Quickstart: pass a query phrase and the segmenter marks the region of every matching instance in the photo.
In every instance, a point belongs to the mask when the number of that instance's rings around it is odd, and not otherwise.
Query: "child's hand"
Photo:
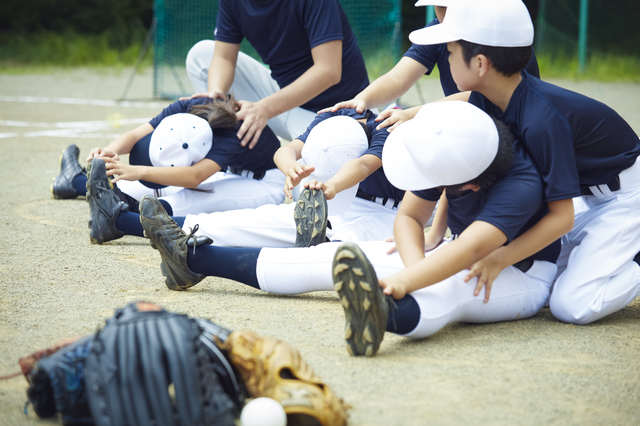
[[[383,289],[384,294],[390,295],[395,299],[402,299],[407,293],[405,284],[401,281],[393,280],[391,276],[383,280],[379,279],[379,284]]]
[[[498,276],[504,268],[497,263],[490,255],[472,265],[471,265],[469,273],[464,277],[464,282],[469,282],[472,278],[477,277],[478,282],[474,291],[474,296],[478,296],[483,287],[485,287],[485,294],[484,303],[487,303],[489,300],[493,282]]]
[[[140,168],[136,166],[129,165],[113,159],[114,158],[103,158],[107,172],[107,176],[112,176],[117,175],[117,177],[113,178],[111,182],[115,183],[120,180],[136,181],[141,179],[141,175],[139,172]]]
[[[99,157],[104,159],[107,158],[112,158],[116,160],[116,161],[120,159],[117,153],[111,149],[107,147],[108,148],[101,148],[97,147],[93,149],[92,149],[88,156],[86,161],[89,161],[94,158],[98,158]]]
[[[327,200],[331,200],[335,197],[336,193],[335,187],[333,185],[323,182],[319,182],[315,180],[310,180],[312,181],[305,182],[304,187],[311,189],[322,190]]]
[[[292,199],[292,189],[300,183],[300,181],[309,176],[315,169],[315,167],[307,165],[297,165],[287,170],[285,174],[285,178],[284,191],[285,195],[290,199]]]
[[[376,127],[377,131],[383,128],[388,127],[387,131],[391,132],[401,124],[406,121],[412,118],[412,114],[408,113],[407,110],[389,109],[380,113],[375,120],[381,123]]]
[[[332,107],[325,108],[317,112],[317,114],[328,112],[335,112],[341,109],[350,109],[348,108],[354,109],[359,113],[363,113],[367,108],[366,103],[362,100],[358,100],[352,99],[354,100],[344,101],[338,103]]]

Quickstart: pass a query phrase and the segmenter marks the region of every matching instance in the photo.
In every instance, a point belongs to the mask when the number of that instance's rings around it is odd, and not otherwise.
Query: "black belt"
[[[245,170],[243,169],[238,168],[230,166],[227,168],[227,172],[233,174],[241,176]],[[266,172],[266,171],[257,172],[247,171],[248,172],[252,173],[252,178],[256,180],[260,180],[265,176]]]
[[[616,175],[613,179],[605,184],[612,192],[616,191],[620,189],[620,179],[618,175]],[[588,186],[580,186],[580,193],[582,196],[589,195],[594,195],[590,188],[592,187]],[[594,186],[599,186],[597,185],[591,185]]]
[[[356,197],[369,201],[374,202],[376,202],[376,199],[381,199],[383,207],[387,205],[386,204],[390,199],[387,197],[377,197],[367,193],[358,189],[356,195]],[[394,201],[393,208],[397,208],[401,201],[399,200],[392,200]]]
[[[535,260],[528,258],[514,264],[513,266],[525,273],[531,268]]]

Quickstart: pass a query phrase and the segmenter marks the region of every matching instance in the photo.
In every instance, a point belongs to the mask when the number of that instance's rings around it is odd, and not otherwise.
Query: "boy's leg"
[[[279,84],[273,79],[267,67],[242,52],[239,51],[234,79],[230,91],[236,99],[256,102],[280,90]],[[208,71],[215,48],[215,42],[211,40],[202,40],[194,45],[190,50],[187,56],[186,63],[187,72],[194,89],[195,93],[207,92]],[[308,111],[298,107],[279,115],[269,120],[268,124],[277,136],[290,141],[302,134],[315,117],[315,112]]]
[[[59,159],[59,172],[54,181],[50,189],[55,199],[66,199],[75,198],[86,194],[86,186],[87,174],[83,169],[79,162],[79,149],[75,144],[71,144],[64,150],[62,155]]]
[[[640,294],[640,266],[633,260],[640,250],[640,191],[627,191],[623,188],[610,198],[598,200],[595,196],[584,197],[590,208],[579,214],[576,218],[573,230],[563,238],[563,252],[570,252],[565,270],[559,275],[554,285],[550,300],[550,307],[554,316],[563,321],[576,324],[588,324],[624,308]]]
[[[175,216],[185,216],[189,214],[196,214],[217,212],[230,210],[249,209],[256,208],[266,204],[281,204],[284,200],[284,194],[282,189],[284,185],[284,175],[277,169],[273,169],[266,172],[263,178],[259,180],[224,172],[217,172],[195,189],[183,189],[172,195],[160,197],[171,205]]]
[[[333,229],[327,231],[328,236],[331,241],[355,242],[366,241],[376,241],[383,240],[393,235],[393,225],[397,212],[397,208],[386,207],[379,204],[356,197],[349,209],[339,216],[328,217]]]
[[[213,240],[213,245],[227,247],[293,247],[295,242],[295,224],[293,214],[295,203],[288,204],[269,204],[253,209],[245,209],[186,216],[183,227],[185,231],[199,225],[198,235],[205,235]]]

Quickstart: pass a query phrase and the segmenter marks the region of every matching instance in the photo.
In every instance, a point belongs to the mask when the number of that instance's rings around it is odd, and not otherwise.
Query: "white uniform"
[[[588,324],[623,308],[640,295],[640,266],[632,260],[640,250],[640,162],[636,161],[635,165],[619,173],[620,189],[614,192],[606,191],[602,194],[581,197],[587,207],[576,215],[574,229],[562,238],[562,249],[558,264],[558,277],[554,285],[550,301],[550,307],[554,315],[562,321],[579,324]]]
[[[417,327],[405,336],[417,339],[432,335],[445,325],[452,322],[486,323],[528,318],[536,314],[547,301],[551,284],[556,272],[556,265],[547,261],[534,261],[533,266],[525,273],[512,266],[505,269],[494,281],[489,302],[484,304],[484,289],[477,297],[472,294],[478,282],[475,278],[466,283],[462,280],[469,270],[464,270],[441,282],[411,293],[420,308],[420,320]],[[339,243],[327,243],[304,249],[286,249],[264,248],[259,254],[256,273],[261,290],[278,294],[297,294],[315,291],[333,291],[332,262]],[[358,244],[374,267],[377,277],[382,279],[403,270],[404,266],[398,253],[386,254],[392,243],[376,242],[362,242]]]

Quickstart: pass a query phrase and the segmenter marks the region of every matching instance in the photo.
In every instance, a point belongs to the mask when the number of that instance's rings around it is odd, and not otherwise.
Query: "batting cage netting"
[[[154,0],[154,9],[156,21],[154,43],[154,97],[176,99],[180,96],[190,95],[194,91],[185,71],[185,59],[190,48],[197,42],[204,39],[213,39],[219,0]],[[365,60],[370,77],[374,78],[385,73],[399,60],[402,34],[401,29],[401,0],[341,0],[340,2],[350,22]],[[255,51],[245,39],[240,50],[259,60]]]

